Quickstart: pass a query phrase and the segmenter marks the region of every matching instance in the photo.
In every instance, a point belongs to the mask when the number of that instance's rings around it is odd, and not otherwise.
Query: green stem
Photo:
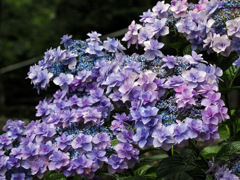
[[[234,76],[230,83],[229,88],[231,88],[235,79],[237,78],[240,67],[234,74]]]
[[[229,128],[228,125],[225,125],[225,127],[228,133],[228,134],[230,138],[231,133]]]
[[[171,147],[171,153],[173,157],[174,154],[174,146]]]

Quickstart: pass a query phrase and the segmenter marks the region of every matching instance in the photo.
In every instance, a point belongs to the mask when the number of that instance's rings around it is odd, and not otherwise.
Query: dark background
[[[92,0],[53,0],[49,1],[29,0],[0,0],[0,128],[4,125],[7,119],[15,119],[30,120],[35,119],[35,106],[49,93],[41,91],[39,95],[30,83],[30,80],[26,78],[30,65],[11,71],[1,74],[1,70],[14,64],[25,61],[32,58],[36,58],[40,61],[43,56],[45,51],[51,47],[55,48],[60,45],[61,37],[66,34],[72,34],[74,39],[87,39],[87,32],[96,31],[103,35],[111,33],[128,27],[132,20],[139,21],[139,15],[151,8],[158,2],[155,0]],[[117,37],[120,39],[123,37]]]

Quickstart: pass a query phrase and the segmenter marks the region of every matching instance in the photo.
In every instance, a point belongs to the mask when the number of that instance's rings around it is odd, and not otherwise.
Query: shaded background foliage
[[[61,37],[65,34],[72,34],[74,39],[87,39],[86,33],[93,31],[97,31],[104,35],[127,27],[133,19],[138,20],[140,14],[155,5],[157,1],[153,0],[147,0],[143,1],[135,0],[124,0],[120,1],[112,0],[101,0],[97,1],[91,0],[54,0],[48,1],[26,0],[12,0],[0,1],[0,51],[0,69],[16,63],[21,62],[34,57],[39,57],[39,59],[43,56],[45,51],[51,47],[55,48],[59,45]],[[35,107],[41,99],[47,96],[46,92],[41,92],[39,96],[36,90],[33,90],[29,80],[25,80],[29,66],[17,70],[2,74],[0,72],[0,124],[4,125],[6,119],[10,118],[17,119],[22,119],[26,118],[30,119],[34,119],[35,111]]]

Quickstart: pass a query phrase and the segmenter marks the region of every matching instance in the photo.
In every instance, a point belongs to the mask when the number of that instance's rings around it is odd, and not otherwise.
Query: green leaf
[[[63,173],[58,174],[56,173],[52,174],[50,176],[51,179],[60,180],[65,180],[66,178]]]
[[[144,177],[140,176],[130,176],[126,177],[116,177],[116,180],[146,180]]]
[[[53,180],[51,179],[58,180],[66,180],[66,178],[63,173],[59,173],[59,174],[55,172],[51,171],[50,171],[46,174],[45,174],[42,180]]]
[[[74,175],[71,180],[88,180],[85,178],[81,178],[81,176],[79,175]]]
[[[159,164],[157,170],[157,177],[160,178],[165,178],[177,180],[183,179],[198,180],[205,178],[205,174],[202,170],[201,171],[202,167],[198,161],[198,153],[190,149],[185,149],[179,154],[174,154],[173,156],[163,159]]]
[[[129,176],[127,177],[116,177],[116,180],[125,180],[129,178]]]
[[[171,174],[175,174],[182,171],[186,171],[193,170],[195,167],[191,165],[188,165],[184,163],[182,158],[178,155],[175,155],[162,160],[159,164],[157,170],[157,177],[161,177],[162,178],[166,176]]]
[[[208,174],[208,176],[207,174],[205,180],[213,180],[212,176]]]
[[[220,149],[216,155],[217,158],[226,159],[230,158],[233,154],[238,153],[240,152],[240,141],[233,141],[235,142],[231,142],[225,145]]]
[[[145,175],[145,173],[153,166],[149,165],[145,165],[141,167],[134,171],[134,175],[137,175],[141,176]]]
[[[232,63],[236,60],[237,60],[239,56],[238,55],[235,51],[233,52],[227,57],[223,57],[221,62],[219,66],[224,72],[231,66],[232,66]]]
[[[166,176],[166,179],[177,180],[194,180],[190,175],[185,172],[178,172],[174,174],[168,174],[170,175]]]
[[[155,151],[163,150],[160,148],[146,148],[148,149],[141,150],[139,155],[142,155],[148,152]]]
[[[181,159],[182,158],[185,163],[190,164],[194,162],[197,158],[198,154],[194,151],[191,149],[187,149],[183,150],[180,154]]]
[[[148,179],[156,179],[157,177],[156,172],[150,172],[152,173],[145,174],[144,177]]]
[[[111,141],[111,146],[115,146],[115,145],[119,144],[119,140],[117,139],[115,139]]]
[[[223,125],[219,125],[218,131],[221,139],[227,140],[229,138],[229,134],[225,126]]]
[[[183,50],[183,55],[189,54],[193,53],[192,52],[191,44],[187,45]]]
[[[168,157],[168,155],[166,154],[161,154],[157,155],[149,156],[141,158],[140,159],[140,163],[147,163],[160,160]]]
[[[210,147],[205,147],[201,152],[201,153],[204,158],[208,158],[215,157],[218,152],[221,148],[221,146],[208,146]]]
[[[141,176],[132,176],[134,177],[130,177],[125,180],[145,180],[147,179]]]
[[[165,43],[165,47],[169,48],[173,48],[174,49],[178,52],[180,47],[182,46],[182,43],[180,42],[174,42],[176,43],[166,44]]]

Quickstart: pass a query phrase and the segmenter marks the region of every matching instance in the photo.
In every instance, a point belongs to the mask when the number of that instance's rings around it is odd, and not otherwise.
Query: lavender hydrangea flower
[[[110,39],[112,38],[108,38],[106,39],[108,40],[104,41],[103,48],[105,48],[107,51],[112,52],[117,52],[118,50],[121,51],[126,50],[120,42],[114,38]]]
[[[174,0],[171,4],[170,10],[172,11],[175,18],[182,17],[184,17],[186,13],[187,8],[186,4],[186,0],[182,0],[181,2],[181,0],[177,0],[177,1],[174,2]]]
[[[72,142],[71,144],[73,148],[77,150],[81,153],[85,151],[91,151],[92,149],[92,136],[88,135],[83,135],[85,134],[80,133]]]
[[[104,162],[106,163],[108,162],[108,158],[106,157],[106,153],[105,151],[96,150],[89,152],[87,155],[87,157],[98,164],[99,168],[100,168],[102,167]]]
[[[86,40],[88,40],[92,42],[96,42],[100,41],[99,36],[100,38],[101,34],[96,32],[97,31],[92,31],[92,32],[87,34],[90,38]]]
[[[189,81],[190,85],[190,86],[195,87],[197,87],[198,84],[204,81],[205,81],[206,72],[197,70],[195,69],[190,69],[190,70],[183,73],[182,76],[186,81]]]
[[[159,18],[166,18],[168,15],[167,9],[168,10],[170,6],[169,4],[165,4],[164,1],[158,1],[156,5],[152,8],[152,11],[157,14]]]
[[[90,173],[90,167],[91,167],[93,162],[89,159],[87,159],[84,155],[80,157],[79,157],[75,159],[74,158],[73,165],[73,169],[75,169],[78,175],[79,174],[86,174]]]
[[[72,138],[73,138],[72,135],[67,136],[64,132],[60,137],[56,138],[56,139],[58,146],[61,150],[65,150],[70,144],[71,146]]]
[[[216,35],[214,36],[212,41],[213,41],[211,46],[215,52],[220,53],[225,51],[230,46],[231,42],[231,40],[229,40],[227,35],[219,36],[221,35]]]
[[[146,50],[145,55],[148,60],[153,60],[156,56],[161,57],[162,57],[162,52],[158,50],[160,49],[165,45],[162,43],[160,43],[156,40],[152,40],[152,39],[149,41],[145,41],[144,43],[145,49],[144,47],[145,52]]]
[[[240,38],[240,18],[235,18],[237,19],[227,21],[226,23],[226,27],[228,30],[227,32],[228,36],[233,36],[233,35],[239,38]]]
[[[70,70],[74,69],[77,63],[76,60],[77,62],[76,57],[79,56],[71,52],[67,51],[65,51],[65,56],[61,61],[62,64],[64,65],[68,65],[68,67]]]
[[[165,58],[164,56],[162,60],[166,63],[161,67],[166,67],[170,69],[174,68],[175,65],[178,65],[177,61],[175,60],[174,56],[170,56],[168,54]]]
[[[69,45],[70,46],[73,42],[72,38],[71,40],[72,36],[73,35],[69,35],[67,34],[65,35],[61,38],[62,42],[61,40],[60,44],[64,44],[64,46],[66,49]]]
[[[138,39],[137,34],[138,36],[138,31],[142,26],[138,24],[135,23],[135,21],[132,21],[131,26],[130,24],[128,28],[129,30],[125,35],[122,40],[123,41],[128,41],[127,47],[129,48],[131,44],[136,44]]]
[[[168,34],[169,32],[169,28],[166,26],[165,25],[167,20],[168,19],[164,18],[160,20],[156,19],[153,24],[152,29],[152,36],[156,36],[158,38],[160,36],[164,36]]]
[[[125,159],[119,158],[119,157],[115,155],[111,155],[108,161],[109,167],[108,165],[108,169],[109,173],[113,174],[117,172],[122,172],[123,170],[128,168],[127,162],[125,161],[123,160]]]
[[[4,151],[0,151],[0,176],[4,176],[7,170],[7,162],[9,158],[9,157],[4,155]]]
[[[57,85],[61,87],[66,91],[67,91],[68,87],[68,85],[72,82],[74,78],[72,74],[67,74],[61,73],[58,77],[54,78],[53,82]]]
[[[117,152],[118,153],[118,157],[125,159],[123,158],[125,158],[129,160],[133,158],[136,159],[138,159],[137,156],[139,153],[140,152],[131,145],[132,144],[126,143],[121,143],[117,144],[114,148]]]
[[[34,65],[36,66],[32,66],[31,65],[30,70],[28,74],[28,78],[32,80],[31,81],[35,86],[35,87],[38,91],[38,93],[40,89],[45,89],[47,86],[50,80],[50,79],[53,75],[53,74],[48,72],[45,68],[43,71],[39,65]]]
[[[106,133],[100,133],[96,134],[93,138],[92,141],[94,144],[94,146],[98,149],[105,149],[106,147],[111,145],[110,138]]]
[[[49,158],[50,162],[51,161],[48,165],[49,170],[61,170],[61,169],[69,164],[69,157],[68,153],[65,153],[61,151],[55,151]]]
[[[97,41],[96,43],[95,42],[87,44],[89,45],[87,49],[86,48],[86,53],[89,53],[91,55],[102,56],[103,55],[103,51],[101,50],[103,50],[103,46],[99,45],[99,44]]]
[[[25,173],[14,173],[13,175],[12,173],[11,180],[25,180]]]
[[[240,65],[240,57],[232,64],[238,66],[236,70],[234,71],[237,71],[239,69]]]

